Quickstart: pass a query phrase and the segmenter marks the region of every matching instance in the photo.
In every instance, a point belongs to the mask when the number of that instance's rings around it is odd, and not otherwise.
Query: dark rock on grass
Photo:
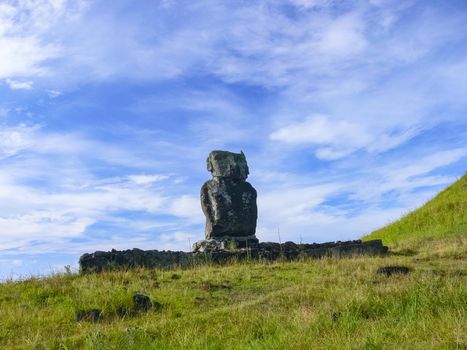
[[[181,278],[181,276],[177,274],[172,274],[171,279],[173,280],[177,280]]]
[[[150,311],[148,310],[152,308],[152,303],[151,299],[147,296],[143,294],[135,294],[133,297],[133,306],[136,311]]]
[[[120,318],[131,317],[137,316],[138,312],[142,311],[147,313],[151,308],[158,311],[162,309],[163,305],[158,302],[150,300],[150,298],[144,295],[140,294],[136,294],[133,298],[134,304],[132,308],[130,308],[123,306],[118,307],[115,311],[115,315]]]
[[[403,266],[386,266],[378,268],[377,273],[385,275],[389,277],[390,276],[400,274],[408,274],[411,270],[410,268]]]
[[[132,311],[126,307],[124,306],[120,306],[122,307],[118,307],[115,311],[115,313],[118,317],[123,318],[128,316],[132,316]]]
[[[160,303],[156,301],[152,301],[153,307],[154,310],[158,311],[162,309],[163,308],[163,304]]]
[[[331,314],[331,318],[333,322],[339,321],[337,320],[342,316],[341,312],[334,312]]]
[[[80,310],[76,311],[76,313],[75,318],[77,322],[83,321],[96,322],[101,318],[101,310],[97,309],[90,309],[88,310]]]

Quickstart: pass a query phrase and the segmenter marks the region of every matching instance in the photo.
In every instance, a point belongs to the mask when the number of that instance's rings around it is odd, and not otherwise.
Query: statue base
[[[208,263],[224,264],[234,261],[275,261],[280,260],[291,261],[304,258],[310,259],[328,257],[340,258],[363,255],[374,256],[383,256],[388,253],[388,247],[384,246],[381,240],[363,241],[358,240],[354,241],[305,244],[298,244],[291,242],[280,243],[272,242],[263,242],[259,243],[255,236],[249,236],[236,241],[231,237],[216,239],[211,239],[197,242],[194,246],[195,252],[145,250],[135,249],[122,251],[112,250],[108,252],[99,251],[81,256],[79,261],[81,273],[98,272],[117,269],[148,268],[188,268]],[[243,248],[235,247],[235,244],[243,245]]]
[[[258,246],[259,241],[254,234],[249,236],[231,236],[217,237],[209,239],[199,241],[194,243],[192,247],[192,253],[201,252],[231,251],[246,248],[254,248]]]

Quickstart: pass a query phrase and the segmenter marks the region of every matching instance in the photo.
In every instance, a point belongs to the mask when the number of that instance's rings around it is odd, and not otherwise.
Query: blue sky
[[[249,180],[258,191],[259,214],[257,236],[262,240],[288,240],[311,242],[354,239],[397,218],[416,207],[465,173],[467,157],[467,9],[466,1],[401,1],[379,0],[357,1],[308,0],[234,1],[141,1],[43,0],[0,1],[0,278],[22,277],[62,270],[64,265],[76,266],[80,254],[97,250],[124,249],[189,249],[190,243],[203,238],[204,218],[199,205],[199,187],[211,177],[204,165],[210,149],[245,151],[251,172]]]

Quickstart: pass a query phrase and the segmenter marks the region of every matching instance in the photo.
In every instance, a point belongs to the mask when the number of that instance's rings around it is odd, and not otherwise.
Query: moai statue
[[[206,240],[233,241],[241,244],[258,242],[255,235],[257,218],[257,206],[256,202],[257,196],[256,190],[246,181],[249,171],[245,156],[242,151],[240,154],[224,151],[212,151],[207,158],[207,169],[212,173],[213,179],[207,181],[201,188],[201,203],[202,209],[206,217],[206,223],[205,234]],[[195,243],[195,250],[199,250]]]

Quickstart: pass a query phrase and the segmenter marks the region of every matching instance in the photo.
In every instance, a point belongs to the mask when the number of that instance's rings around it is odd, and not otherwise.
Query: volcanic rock
[[[207,158],[207,169],[212,173],[213,178],[205,183],[201,189],[201,206],[206,218],[205,236],[207,240],[212,239],[226,239],[238,237],[248,237],[257,242],[255,235],[257,216],[256,191],[251,184],[245,181],[249,173],[248,167],[244,153],[235,153],[224,151],[212,151]]]

